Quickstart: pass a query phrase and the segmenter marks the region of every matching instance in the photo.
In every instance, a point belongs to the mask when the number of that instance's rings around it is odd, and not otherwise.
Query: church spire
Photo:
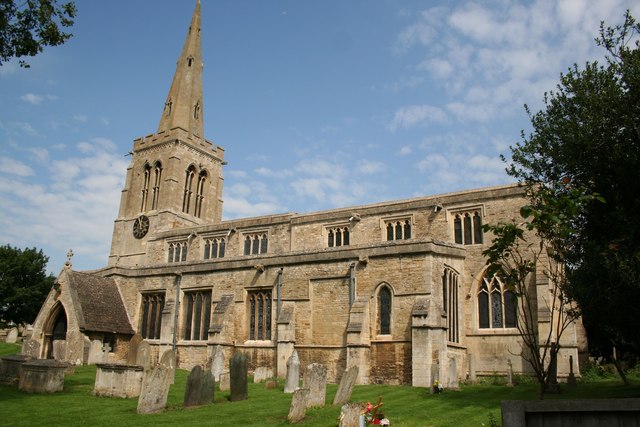
[[[204,139],[203,122],[202,77],[201,28],[200,0],[197,0],[188,33],[180,56],[177,63],[176,69],[169,93],[166,100],[158,129],[158,133],[179,127],[196,136]]]

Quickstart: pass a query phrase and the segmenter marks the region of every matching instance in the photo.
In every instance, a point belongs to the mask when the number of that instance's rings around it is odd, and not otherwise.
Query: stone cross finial
[[[72,258],[74,254],[72,249],[69,249],[69,250],[66,255],[67,256],[67,260],[65,264],[65,267],[69,269],[70,269],[72,265],[71,262],[71,258]]]

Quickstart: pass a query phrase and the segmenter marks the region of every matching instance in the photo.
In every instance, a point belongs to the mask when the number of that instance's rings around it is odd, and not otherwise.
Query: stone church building
[[[348,366],[359,366],[358,382],[430,386],[436,379],[446,386],[464,378],[506,372],[509,361],[515,373],[530,372],[523,357],[516,321],[516,299],[497,277],[488,277],[482,252],[491,241],[482,231],[481,224],[516,219],[524,196],[517,184],[302,214],[288,213],[222,221],[224,150],[204,138],[203,114],[200,4],[198,0],[156,133],[135,140],[113,232],[112,244],[107,267],[91,272],[75,272],[68,261],[35,320],[32,338],[24,342],[24,352],[40,358],[53,358],[77,364],[87,363],[88,349],[93,341],[110,347],[109,360],[126,362],[129,341],[136,333],[151,344],[155,358],[166,349],[175,348],[179,367],[186,368],[205,363],[219,344],[224,350],[227,363],[234,351],[246,352],[251,367],[270,366],[279,377],[285,374],[287,360],[295,348],[303,366],[316,361],[327,366],[329,379],[337,381]],[[574,323],[563,335],[558,363],[560,376],[568,374],[570,355],[576,361],[585,344],[581,323]],[[533,287],[538,299],[538,328],[549,331],[550,314],[543,302],[549,292],[548,280],[539,273]]]

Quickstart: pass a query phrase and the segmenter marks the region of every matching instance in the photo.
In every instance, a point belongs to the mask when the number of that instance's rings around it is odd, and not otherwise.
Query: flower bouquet
[[[368,401],[366,405],[363,414],[362,414],[367,425],[378,425],[389,426],[390,422],[379,409],[383,404],[382,399],[380,396],[376,405],[374,405],[369,402]]]

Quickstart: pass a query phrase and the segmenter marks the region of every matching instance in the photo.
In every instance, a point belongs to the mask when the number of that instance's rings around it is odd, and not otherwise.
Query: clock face
[[[133,224],[133,234],[135,238],[139,239],[145,236],[149,229],[149,219],[146,215],[141,215],[137,218],[136,218]]]

